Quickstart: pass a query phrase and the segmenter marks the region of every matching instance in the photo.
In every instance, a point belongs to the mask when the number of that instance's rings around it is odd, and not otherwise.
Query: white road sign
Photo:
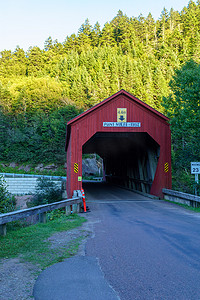
[[[141,127],[141,123],[139,122],[103,122],[103,127]]]
[[[200,162],[191,162],[191,174],[200,174]]]

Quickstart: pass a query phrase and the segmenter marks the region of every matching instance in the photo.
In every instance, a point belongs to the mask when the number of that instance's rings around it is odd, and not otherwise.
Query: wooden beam
[[[150,170],[151,177],[152,183],[154,179],[157,166],[157,160],[155,151],[154,151],[150,149],[148,149],[148,158]]]
[[[143,168],[142,163],[140,158],[138,158],[138,164],[139,174],[141,182],[141,186],[142,192],[145,192],[146,194],[145,184],[143,183],[144,179]]]

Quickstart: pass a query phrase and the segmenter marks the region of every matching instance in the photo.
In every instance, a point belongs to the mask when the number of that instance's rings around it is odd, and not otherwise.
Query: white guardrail
[[[185,193],[177,191],[166,189],[162,189],[162,191],[164,195],[164,199],[175,202],[182,204],[183,204],[194,207],[198,207],[200,202],[200,197],[195,195]]]

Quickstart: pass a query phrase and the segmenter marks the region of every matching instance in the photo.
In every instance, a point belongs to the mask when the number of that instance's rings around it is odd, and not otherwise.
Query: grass
[[[59,166],[58,166],[56,171],[50,170],[42,170],[44,171],[35,170],[35,167],[28,165],[31,166],[29,171],[25,171],[24,169],[20,169],[19,171],[19,167],[3,167],[0,163],[0,173],[8,173],[21,174],[36,175],[40,175],[55,176],[59,176],[66,177],[66,170],[65,170],[63,165]],[[83,175],[83,180],[93,180],[93,178],[99,177],[103,177],[98,174],[95,175],[87,176]],[[37,166],[36,164],[35,166]],[[24,165],[25,167],[25,164]]]
[[[176,202],[164,199],[163,198],[164,201],[175,204],[182,207],[195,212],[200,213],[200,207],[195,208],[195,207],[190,206]]]
[[[3,167],[1,163],[3,163],[5,162],[1,162],[0,165],[0,173],[6,173],[23,174],[40,175],[58,176],[66,176],[66,171],[64,168],[64,164],[62,165],[58,165],[56,171],[52,170],[46,170],[44,169],[43,171],[35,170],[35,168],[39,163],[37,164],[33,164],[23,163],[18,166],[14,167],[4,166]],[[19,169],[20,166],[24,165],[23,166],[29,165],[30,169],[29,171],[25,171],[24,169]]]
[[[103,176],[99,176],[99,174],[95,175],[88,176],[84,175],[82,176],[83,178],[83,180],[93,180],[95,178],[99,178],[97,177],[101,178]]]
[[[62,247],[54,249],[50,249],[50,242],[46,240],[55,233],[70,230],[74,228],[82,225],[82,223],[86,221],[86,219],[75,214],[68,217],[63,215],[51,221],[50,220],[45,224],[38,223],[38,224],[22,228],[18,228],[15,230],[8,231],[7,235],[5,237],[1,236],[0,239],[0,258],[12,258],[18,256],[24,260],[31,262],[38,265],[43,269],[53,264],[61,261],[64,259],[74,255],[78,250],[79,245],[83,237],[78,238],[69,243],[68,247]]]

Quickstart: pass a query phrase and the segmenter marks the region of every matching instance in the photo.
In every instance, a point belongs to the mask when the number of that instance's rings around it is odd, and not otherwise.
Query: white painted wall
[[[8,192],[9,192],[12,194],[19,195],[30,194],[34,193],[37,185],[37,181],[38,177],[23,175],[25,174],[19,175],[21,174],[14,174],[10,175],[0,174],[1,175],[2,175],[5,181],[5,183],[7,187]],[[45,176],[46,178],[50,178],[52,181],[56,183],[56,185],[62,189],[63,183],[63,181],[66,181],[66,178],[60,178],[52,176]]]

